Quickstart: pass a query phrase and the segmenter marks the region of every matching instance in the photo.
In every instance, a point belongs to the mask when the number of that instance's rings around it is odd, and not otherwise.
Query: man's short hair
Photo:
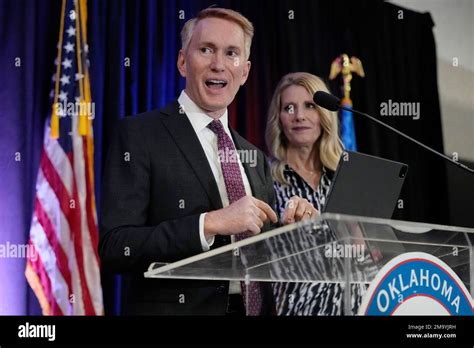
[[[201,20],[207,18],[219,18],[227,20],[237,24],[243,29],[244,33],[245,55],[246,61],[249,58],[251,45],[254,32],[254,28],[252,23],[248,19],[238,12],[233,10],[222,8],[207,8],[202,10],[193,18],[187,21],[183,27],[181,33],[182,50],[185,51],[188,47],[196,24]]]

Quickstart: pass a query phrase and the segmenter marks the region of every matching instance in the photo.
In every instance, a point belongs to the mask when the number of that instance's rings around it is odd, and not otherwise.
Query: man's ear
[[[177,61],[177,67],[182,77],[186,77],[186,69],[185,52],[181,49],[179,50]]]
[[[248,77],[251,66],[251,62],[250,61],[246,61],[244,67],[242,75],[242,79],[240,84],[241,86],[244,85]]]

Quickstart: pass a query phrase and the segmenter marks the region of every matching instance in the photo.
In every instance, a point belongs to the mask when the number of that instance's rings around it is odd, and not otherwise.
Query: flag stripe
[[[70,227],[79,270],[79,275],[82,292],[82,300],[84,301],[85,309],[85,313],[88,315],[94,314],[93,311],[89,290],[87,286],[84,268],[81,235],[81,229],[80,204],[75,186],[73,183],[73,196],[72,198],[68,196],[65,188],[58,174],[47,156],[43,154],[40,166],[46,179],[49,183],[58,198],[59,196],[60,207],[67,219]],[[74,208],[70,208],[72,204]]]
[[[58,239],[63,249],[69,257],[69,266],[71,270],[72,278],[72,291],[75,298],[82,298],[82,291],[80,285],[77,261],[71,236],[69,224],[63,212],[60,208],[60,204],[57,198],[40,168],[38,175],[37,192],[37,197],[42,205],[44,210],[52,223]],[[74,314],[84,314],[84,307],[82,301],[74,301]]]
[[[56,233],[38,198],[37,196],[34,203],[35,205],[35,213],[37,217],[39,223],[42,227],[44,231],[48,241],[55,253],[57,262],[57,266],[66,282],[68,289],[68,296],[70,296],[72,292],[71,274],[69,270],[68,265],[67,257],[57,238]]]
[[[74,176],[76,179],[75,186],[80,194],[78,197],[78,201],[82,209],[80,211],[81,227],[82,225],[80,238],[81,248],[84,255],[90,256],[83,258],[84,268],[89,269],[98,268],[98,264],[96,258],[94,257],[96,248],[92,246],[91,238],[91,234],[88,226],[86,209],[87,211],[86,202],[87,192],[85,183],[86,169],[83,150],[83,144],[84,136],[78,136],[73,138],[73,155],[74,153],[73,164]],[[85,274],[85,281],[88,288],[92,288],[100,287],[100,274],[97,272],[89,272]],[[99,301],[94,301],[90,298],[85,301],[86,309],[86,314],[95,314],[94,302],[96,303]],[[78,123],[78,118],[74,117],[72,120],[72,125],[73,129],[77,129]],[[78,240],[75,244],[79,244]],[[90,304],[90,308],[87,307]]]
[[[94,215],[93,195],[93,186],[91,182],[90,171],[86,169],[85,171],[86,187],[86,204],[87,220],[91,238],[92,245],[98,245],[98,233],[95,214]],[[90,168],[88,152],[86,139],[83,139],[83,149],[85,165],[85,168]],[[98,253],[98,248],[93,248],[93,252],[96,258],[97,263],[100,265],[100,259]]]
[[[32,279],[32,275],[28,275],[28,279],[35,293],[40,293],[40,296],[44,295],[43,300],[47,300],[47,307],[43,306],[43,315],[61,315],[63,314],[51,290],[51,282],[46,272],[38,252],[35,248],[31,240],[30,241],[30,247],[37,256],[36,259],[29,259],[27,261],[36,275],[36,279]],[[40,287],[34,285],[34,281],[36,281],[37,279],[40,283]]]
[[[73,192],[73,171],[71,165],[70,160],[62,148],[59,144],[57,140],[53,139],[47,139],[45,146],[45,150],[47,155],[50,160],[53,167],[61,174],[60,179],[66,189],[69,196],[72,196]]]
[[[89,232],[84,230],[86,227],[82,218],[84,206],[77,188],[77,179],[74,183],[74,193],[73,200],[76,204],[76,208],[70,210],[74,211],[74,219],[80,228],[73,227],[73,231],[72,233],[75,251],[80,273],[79,273],[82,292],[82,299],[84,303],[85,313],[87,315],[95,315],[94,307],[93,306],[90,291],[87,279],[91,272],[85,272],[85,269],[92,269],[85,265],[85,261],[90,258],[90,253],[83,248],[83,234]],[[78,179],[76,172],[74,177]],[[92,273],[96,274],[98,273],[94,272]]]
[[[89,175],[90,171],[87,169],[92,166],[89,162],[88,155],[87,140],[84,136],[82,140],[83,144],[83,151],[85,167],[84,169],[86,189],[86,193],[85,210],[88,229],[89,230],[88,239],[91,255],[90,260],[91,266],[100,269],[100,259],[98,253],[98,232],[96,218],[93,209],[93,187],[91,184]],[[98,314],[102,312],[102,293],[92,292],[93,301],[96,313]],[[93,281],[90,283],[92,287],[101,287],[100,273],[92,273],[90,278]]]
[[[57,238],[63,249],[68,255],[71,250],[72,246],[71,234],[70,231],[69,224],[63,212],[60,208],[60,204],[55,193],[44,176],[43,172],[40,167],[38,174],[38,177],[36,189],[36,197],[42,205],[43,209],[51,222],[57,235]],[[59,233],[62,229],[67,233]]]
[[[31,230],[31,240],[37,252],[37,257],[41,258],[41,263],[43,272],[43,279],[48,279],[50,283],[50,287],[46,291],[53,296],[54,296],[57,307],[51,306],[51,314],[55,315],[60,313],[60,315],[69,313],[69,307],[67,285],[56,266],[57,263],[55,254],[49,244],[42,228],[35,215],[32,223]],[[50,299],[50,304],[54,304],[51,301]]]
[[[40,303],[41,307],[43,311],[43,315],[51,315],[51,308],[47,297],[43,289],[42,283],[38,275],[38,272],[33,267],[31,259],[27,259],[26,266],[25,275],[30,286],[34,292]],[[29,248],[33,251],[33,244],[29,240]]]

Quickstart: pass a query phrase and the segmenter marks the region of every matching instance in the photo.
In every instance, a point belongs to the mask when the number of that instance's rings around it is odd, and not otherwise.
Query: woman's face
[[[280,121],[285,135],[288,140],[290,145],[297,147],[306,146],[312,147],[319,138],[321,134],[320,117],[311,95],[304,87],[296,85],[291,85],[282,91],[281,98]]]

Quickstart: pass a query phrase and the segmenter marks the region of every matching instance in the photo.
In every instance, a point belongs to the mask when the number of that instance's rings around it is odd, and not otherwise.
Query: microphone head
[[[331,111],[337,111],[340,107],[340,99],[335,96],[325,92],[321,91],[318,91],[314,94],[313,98],[314,102],[318,105],[322,107]]]

